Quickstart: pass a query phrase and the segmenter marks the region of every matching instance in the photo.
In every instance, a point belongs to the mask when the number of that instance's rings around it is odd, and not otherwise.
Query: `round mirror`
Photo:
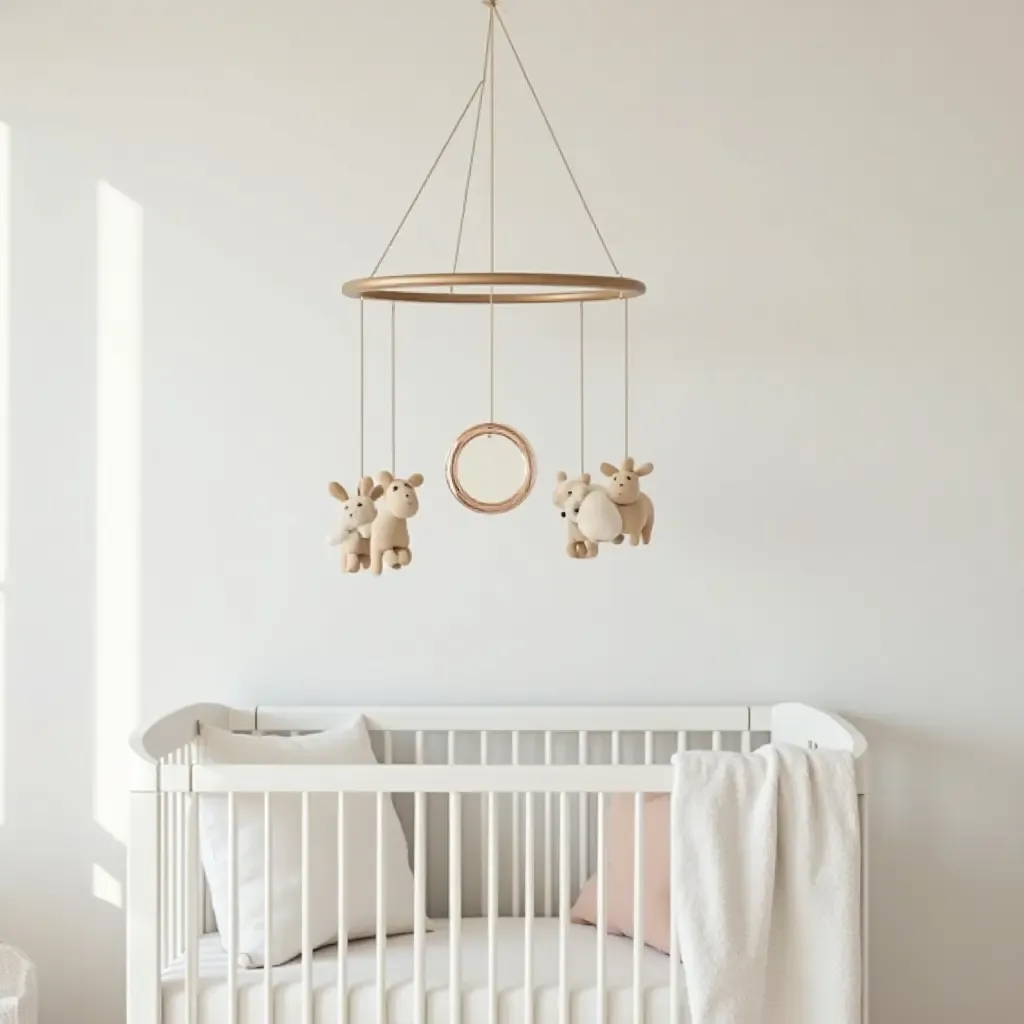
[[[510,511],[523,502],[532,490],[535,478],[535,464],[533,451],[525,437],[511,427],[496,423],[480,423],[466,430],[458,437],[449,454],[447,464],[447,477],[449,488],[460,503],[475,512],[493,514]]]

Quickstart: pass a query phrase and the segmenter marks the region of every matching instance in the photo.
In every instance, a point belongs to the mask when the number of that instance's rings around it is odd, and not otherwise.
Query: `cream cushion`
[[[332,765],[377,763],[363,718],[359,716],[345,727],[308,735],[284,736],[239,734],[207,725],[200,731],[199,762],[211,765],[266,764]],[[302,794],[271,794],[271,963],[277,966],[301,954],[302,918]],[[264,794],[236,795],[238,962],[241,967],[263,966],[266,923],[264,889]],[[346,919],[348,940],[375,935],[377,796],[372,793],[350,793],[345,797]],[[338,794],[313,792],[309,797],[310,933],[313,949],[338,941]],[[220,794],[201,794],[199,817],[201,857],[223,946],[229,946],[228,797]],[[389,935],[412,931],[414,919],[414,887],[406,839],[390,797],[384,796],[386,931]]]

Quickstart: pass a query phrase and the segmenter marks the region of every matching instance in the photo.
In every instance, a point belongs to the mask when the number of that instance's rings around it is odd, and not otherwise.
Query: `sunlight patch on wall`
[[[0,827],[6,820],[6,745],[7,732],[6,699],[6,596],[8,531],[9,391],[9,370],[11,310],[11,147],[9,126],[0,121]]]
[[[92,892],[94,897],[119,909],[123,909],[123,889],[121,884],[112,876],[98,865],[93,864],[92,873]]]
[[[141,435],[141,396],[143,215],[141,206],[104,181],[97,187],[97,460],[96,667],[94,820],[119,841],[126,841],[128,806],[126,789],[127,737],[137,723],[140,681]]]

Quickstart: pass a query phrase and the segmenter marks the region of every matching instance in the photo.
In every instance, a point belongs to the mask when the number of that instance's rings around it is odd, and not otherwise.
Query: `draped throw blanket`
[[[672,883],[677,894],[675,921],[686,979],[691,1024],[859,1024],[861,1018],[860,841],[854,759],[850,753],[768,745],[751,754],[696,751],[675,755],[672,800]]]

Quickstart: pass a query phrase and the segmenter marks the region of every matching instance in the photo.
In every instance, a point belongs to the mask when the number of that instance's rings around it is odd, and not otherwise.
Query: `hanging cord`
[[[470,109],[474,101],[484,86],[482,79],[476,86],[437,156],[411,202],[405,212],[387,245],[374,267],[370,275],[374,277],[387,256],[429,181]]]
[[[629,401],[630,393],[630,338],[629,299],[624,301],[624,442],[625,446],[624,457],[629,458],[629,437],[630,415]]]
[[[489,237],[490,245],[489,270],[493,275],[495,268],[495,88],[495,47],[491,45],[489,51],[490,149],[489,213],[490,220]],[[490,288],[489,317],[489,422],[494,422],[494,360],[495,326],[494,284]],[[497,7],[491,3],[489,22],[490,26],[489,33],[493,38],[493,28]]]
[[[398,476],[398,461],[395,457],[394,452],[394,440],[395,436],[394,421],[395,416],[394,387],[395,368],[394,355],[394,304],[392,301],[391,306],[391,472],[393,476]]]
[[[478,98],[472,142],[466,176],[454,257],[451,272],[456,273],[460,254],[471,183],[478,141],[484,97],[484,90],[480,89]],[[482,86],[486,84],[491,51],[493,44],[493,35],[494,19],[493,16],[489,18],[481,81]],[[448,289],[454,293],[454,284]]]
[[[579,309],[579,401],[580,423],[580,474],[583,475],[585,471],[584,441],[585,431],[585,400],[584,377],[585,366],[584,361],[584,303],[581,301]]]
[[[359,314],[359,476],[361,481],[364,475],[365,449],[365,383],[364,361],[365,339],[365,321],[364,300],[360,297]]]
[[[622,275],[615,261],[586,200],[535,88],[511,37],[501,13],[496,7],[491,6],[492,18],[496,17],[526,83],[529,89],[584,209],[607,257],[616,275]]]

